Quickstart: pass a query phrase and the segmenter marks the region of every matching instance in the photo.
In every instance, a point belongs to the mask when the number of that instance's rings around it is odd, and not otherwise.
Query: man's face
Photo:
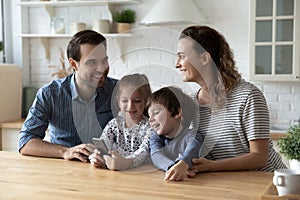
[[[86,86],[94,88],[103,87],[104,83],[109,71],[108,57],[106,53],[106,50],[103,44],[97,45],[97,46],[89,44],[82,44],[80,46],[81,58],[79,63],[77,63],[77,66],[75,70],[77,74],[78,80],[82,84],[86,85]]]

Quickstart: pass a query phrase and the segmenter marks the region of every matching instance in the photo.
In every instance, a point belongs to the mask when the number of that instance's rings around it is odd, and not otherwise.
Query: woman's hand
[[[133,160],[130,158],[126,158],[121,155],[118,153],[114,151],[110,151],[111,156],[104,155],[103,157],[104,157],[107,168],[109,168],[111,170],[123,170],[127,169],[131,167],[133,163]]]
[[[194,176],[196,173],[201,172],[209,171],[211,170],[211,166],[214,161],[209,160],[205,158],[196,158],[192,159],[193,166],[192,168],[192,172],[191,170],[189,176]]]
[[[268,150],[269,148],[268,143],[268,139],[256,139],[258,140],[253,140],[249,141],[250,148],[250,152],[239,156],[227,158],[226,159],[210,160],[203,158],[196,158],[192,159],[193,165],[192,170],[195,170],[196,172],[215,171],[229,171],[246,170],[257,169],[266,166],[268,161]]]
[[[94,167],[101,168],[106,168],[105,163],[105,161],[101,155],[101,152],[97,149],[95,149],[93,155],[92,153],[89,157],[90,162]]]

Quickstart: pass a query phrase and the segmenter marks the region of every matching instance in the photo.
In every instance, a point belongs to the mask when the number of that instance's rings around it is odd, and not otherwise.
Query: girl
[[[149,137],[152,130],[148,121],[147,113],[145,108],[148,97],[152,94],[148,79],[145,75],[139,74],[132,74],[123,77],[122,79],[118,81],[115,92],[118,108],[120,111],[117,116],[108,123],[104,129],[100,139],[103,139],[106,145],[110,150],[108,155],[101,156],[101,152],[96,149],[90,157],[91,164],[96,167],[100,168],[106,165],[107,168],[113,170],[123,170],[141,165],[149,159]]]

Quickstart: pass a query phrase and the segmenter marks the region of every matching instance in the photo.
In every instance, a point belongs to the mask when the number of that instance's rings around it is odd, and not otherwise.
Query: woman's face
[[[183,38],[178,41],[177,52],[177,54],[178,58],[176,63],[176,67],[180,70],[182,75],[183,81],[188,82],[198,82],[202,79],[201,78],[200,70],[202,66],[202,62],[201,55],[198,54],[195,50],[193,46],[194,42],[190,39],[187,38]]]
[[[131,119],[135,122],[137,123],[138,122],[143,118],[143,114],[145,107],[146,103],[144,98],[138,90],[123,88],[122,89],[118,98],[119,108],[126,118],[130,118]]]

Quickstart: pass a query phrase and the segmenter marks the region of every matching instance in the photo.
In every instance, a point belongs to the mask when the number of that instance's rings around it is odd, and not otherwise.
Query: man
[[[74,73],[62,79],[55,80],[39,89],[37,95],[20,132],[18,147],[20,154],[56,158],[63,158],[69,160],[77,159],[83,162],[88,162],[88,157],[93,151],[95,147],[91,143],[93,137],[100,137],[102,130],[106,124],[113,116],[111,110],[111,96],[117,80],[107,77],[109,70],[108,57],[106,53],[106,39],[100,34],[91,30],[85,30],[75,34],[68,45],[67,50],[68,61],[73,69]],[[49,128],[50,142],[44,141],[45,131]]]

